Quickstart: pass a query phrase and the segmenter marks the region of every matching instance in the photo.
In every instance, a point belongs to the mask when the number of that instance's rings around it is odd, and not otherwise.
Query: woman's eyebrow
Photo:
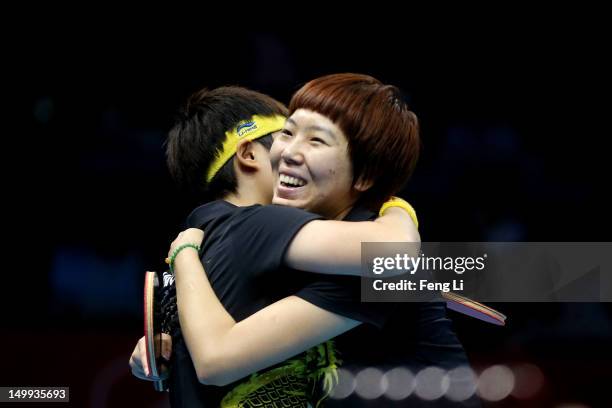
[[[334,133],[329,129],[328,128],[315,125],[311,126],[309,126],[304,130],[309,131],[318,131],[323,132],[327,134],[335,141],[336,139],[336,137]]]
[[[304,131],[316,131],[323,132],[327,134],[335,141],[337,140],[335,134],[329,129],[325,127],[316,125],[312,125],[305,128],[304,127]],[[289,118],[286,119],[286,124],[289,124],[297,127],[298,125],[293,119]]]

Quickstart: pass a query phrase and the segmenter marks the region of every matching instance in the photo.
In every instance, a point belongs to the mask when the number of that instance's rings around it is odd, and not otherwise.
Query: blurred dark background
[[[70,386],[73,406],[164,406],[164,400],[150,386],[131,377],[126,363],[142,331],[142,272],[160,268],[168,247],[194,203],[176,191],[165,167],[163,144],[177,109],[189,94],[201,88],[235,84],[267,93],[286,103],[294,91],[313,77],[336,72],[364,72],[401,88],[421,121],[422,155],[413,178],[402,194],[417,208],[423,241],[609,241],[609,212],[604,210],[609,174],[606,164],[609,142],[606,48],[606,34],[596,15],[587,17],[567,9],[562,19],[545,13],[527,17],[519,13],[504,20],[498,12],[485,19],[440,21],[416,26],[405,14],[379,28],[370,23],[329,32],[335,21],[314,16],[297,25],[279,18],[279,30],[237,30],[231,34],[205,26],[174,29],[153,22],[145,29],[111,19],[82,18],[68,25],[40,19],[6,33],[5,77],[10,116],[4,122],[3,166],[5,177],[5,255],[10,265],[3,280],[2,348],[9,358],[0,385]],[[509,319],[504,329],[454,315],[456,328],[478,371],[494,364],[535,364],[543,375],[542,386],[529,398],[510,397],[488,406],[554,407],[573,402],[589,407],[612,406],[608,383],[612,380],[612,309],[609,304],[495,304]]]

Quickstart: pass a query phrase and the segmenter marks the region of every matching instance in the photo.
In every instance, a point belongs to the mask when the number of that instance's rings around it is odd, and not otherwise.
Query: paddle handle
[[[166,389],[164,380],[154,381],[154,387],[156,391],[161,392],[165,391],[165,389]]]

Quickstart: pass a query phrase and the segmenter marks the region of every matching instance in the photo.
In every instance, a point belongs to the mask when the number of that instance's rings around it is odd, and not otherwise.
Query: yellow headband
[[[259,138],[282,129],[284,125],[286,118],[280,115],[266,116],[253,115],[251,119],[239,122],[236,126],[226,132],[226,139],[223,144],[220,154],[212,163],[207,173],[207,182],[210,182],[223,165],[235,154],[238,142],[242,140],[247,140],[252,141]]]

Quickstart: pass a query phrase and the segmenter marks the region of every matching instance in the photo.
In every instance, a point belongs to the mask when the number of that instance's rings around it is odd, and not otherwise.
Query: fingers
[[[160,368],[160,375],[157,379],[157,381],[167,379],[169,376],[169,368],[164,364],[162,364]]]
[[[135,362],[136,360],[132,357],[131,356],[129,364],[131,369],[132,375],[133,375],[138,378],[144,380],[148,380],[148,378],[145,371],[143,370],[142,366],[140,366]]]
[[[129,365],[131,369],[132,374],[136,377],[145,380],[150,380],[149,375],[150,374],[147,366],[146,361],[145,339],[143,336],[138,342],[131,356],[129,361]]]
[[[161,353],[163,357],[167,360],[170,360],[172,352],[172,337],[166,333],[162,333],[161,349]]]
[[[159,381],[168,378],[169,368],[164,364],[161,365],[159,376],[154,376],[149,372],[146,358],[145,339],[143,336],[138,342],[129,360],[129,364],[132,374],[139,379],[147,381]],[[162,336],[162,355],[169,360],[172,352],[172,337],[164,333]]]
[[[171,243],[170,248],[168,252],[168,259],[164,262],[168,263],[172,256],[176,248],[177,248],[183,244],[195,244],[199,246],[202,244],[204,237],[204,231],[200,229],[194,228],[189,228],[179,233],[175,240]]]
[[[148,373],[146,369],[144,368],[143,364],[145,360],[143,357],[140,346],[141,344],[139,340],[130,358],[129,363],[130,368],[133,375],[138,378],[143,379],[147,379]]]
[[[204,231],[200,229],[195,228],[191,228],[187,230],[188,235],[190,239],[191,240],[198,245],[201,245],[204,237]]]

